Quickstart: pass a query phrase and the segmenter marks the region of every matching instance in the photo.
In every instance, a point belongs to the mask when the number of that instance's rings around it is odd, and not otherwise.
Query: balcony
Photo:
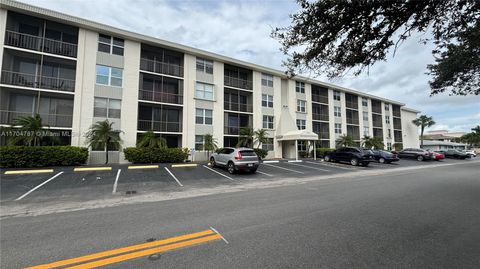
[[[4,84],[19,86],[37,88],[69,92],[74,92],[75,88],[75,80],[68,79],[56,77],[51,77],[41,76],[23,73],[14,72],[5,70],[1,71],[1,83]]]
[[[401,123],[401,119],[399,118],[393,118],[393,122],[394,128],[395,129],[401,130],[402,128]]]
[[[169,93],[143,90],[139,90],[139,99],[141,100],[159,102],[166,103],[179,104],[183,104],[183,96],[178,94]]]
[[[224,85],[227,86],[243,89],[249,90],[253,90],[253,82],[250,80],[243,79],[235,77],[225,75],[224,78]]]
[[[11,31],[7,30],[5,34],[5,45],[43,52],[48,53],[60,55],[74,58],[77,57],[77,45],[75,44],[61,41],[23,33]]]
[[[253,111],[253,106],[249,104],[241,103],[228,102],[224,102],[224,110],[236,111],[243,112],[252,113]]]
[[[312,113],[312,118],[313,120],[322,121],[328,121],[329,119],[329,115],[327,114],[320,114]]]
[[[38,113],[42,119],[42,124],[51,127],[61,127],[72,128],[72,121],[73,115],[56,114],[52,114]],[[34,116],[37,113],[29,112],[20,112],[16,111],[0,110],[0,124],[7,124],[11,125],[15,124],[15,119],[22,117]]]
[[[324,96],[320,95],[312,94],[312,102],[316,102],[321,103],[328,104],[328,96]]]
[[[161,132],[182,132],[182,124],[179,122],[157,121],[151,120],[138,120],[138,130],[143,131],[149,131],[149,130]]]
[[[395,117],[401,117],[401,107],[397,105],[392,105],[393,115]]]
[[[401,142],[403,142],[402,132],[400,131],[394,131],[394,138],[396,143]]]
[[[184,71],[182,66],[174,64],[158,61],[149,59],[141,58],[140,63],[140,69],[144,71],[147,71],[155,73],[175,76],[179,77],[183,77]]]

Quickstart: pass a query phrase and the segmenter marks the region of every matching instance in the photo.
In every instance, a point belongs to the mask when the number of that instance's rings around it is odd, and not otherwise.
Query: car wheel
[[[324,161],[329,162],[331,161],[331,159],[329,155],[327,155],[324,157]]]
[[[365,167],[366,167],[370,164],[367,162],[365,162],[360,164]]]
[[[353,166],[357,166],[358,164],[358,159],[357,158],[353,158],[350,160],[350,164]]]
[[[385,164],[385,158],[381,157],[379,160],[379,162],[383,164],[384,162]]]
[[[216,167],[216,163],[214,158],[212,156],[210,159],[210,163],[212,167]]]
[[[420,155],[418,156],[417,157],[418,162],[419,161],[423,161],[424,159],[424,157]]]
[[[230,174],[234,174],[235,172],[235,167],[233,163],[234,162],[229,162],[227,166],[227,169]]]

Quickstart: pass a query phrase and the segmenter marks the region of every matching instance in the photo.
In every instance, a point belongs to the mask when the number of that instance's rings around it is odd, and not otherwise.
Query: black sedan
[[[332,161],[337,162],[347,162],[357,167],[360,163],[363,166],[367,166],[373,159],[373,153],[369,150],[353,147],[343,147],[345,148],[340,148],[333,151],[327,154],[323,159],[328,162]]]
[[[390,163],[399,161],[397,154],[383,150],[372,150],[373,154],[373,158],[380,163],[385,163],[389,164]]]
[[[436,151],[445,155],[445,158],[465,159],[472,157],[470,155],[464,152],[458,150],[452,149],[448,149],[450,150],[442,151]]]

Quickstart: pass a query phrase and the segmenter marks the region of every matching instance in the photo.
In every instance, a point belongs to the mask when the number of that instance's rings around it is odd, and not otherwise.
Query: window
[[[271,95],[262,94],[262,107],[268,107],[273,108],[273,96]]]
[[[368,121],[369,119],[368,112],[363,112],[363,119],[364,121]]]
[[[98,45],[98,51],[101,52],[123,56],[124,54],[124,40],[119,38],[113,37],[107,35],[99,34]]]
[[[364,136],[369,136],[369,127],[363,127],[363,132]]]
[[[206,109],[201,109],[197,108],[196,111],[196,124],[202,124],[211,125],[212,123],[212,110]]]
[[[262,73],[262,79],[261,77],[262,86],[271,87],[273,87],[273,76],[271,75]]]
[[[267,138],[267,141],[264,143],[262,143],[262,148],[263,150],[272,151],[274,150],[273,139],[274,138]]]
[[[263,118],[263,128],[266,129],[274,129],[274,116],[268,116],[264,115]]]
[[[297,119],[296,121],[297,127],[299,130],[303,130],[306,129],[306,120],[301,120]]]
[[[335,134],[341,134],[342,132],[342,130],[341,123],[335,123],[335,129],[334,127],[335,131]]]
[[[337,117],[341,117],[341,107],[335,106],[334,107],[334,116]]]
[[[364,107],[368,107],[368,99],[364,97],[362,99],[362,106]]]
[[[388,104],[383,105],[385,106],[385,111],[389,111],[389,109],[390,105]]]
[[[298,93],[305,93],[305,84],[304,82],[300,82],[296,81],[295,84],[296,82],[296,86],[295,86],[297,94]]]
[[[390,124],[390,116],[385,116],[385,120],[386,124]]]
[[[197,57],[196,60],[196,70],[202,72],[209,74],[213,74],[213,61]]]
[[[297,146],[297,150],[301,152],[306,152],[307,150],[307,141],[298,141]]]
[[[195,150],[201,151],[202,149],[203,151],[204,143],[204,136],[202,135],[196,135],[195,138]]]
[[[94,117],[111,118],[120,118],[121,112],[121,100],[114,99],[102,98],[95,97],[94,100]]]
[[[387,142],[387,150],[390,151],[392,150],[392,143],[391,142]]]
[[[123,69],[122,69],[111,67],[100,65],[96,65],[96,83],[100,85],[105,85],[109,86],[122,87],[123,71]]]
[[[195,97],[198,98],[208,100],[213,100],[213,86],[214,85],[197,82],[196,84]]]
[[[304,100],[297,100],[297,112],[301,112],[305,113],[306,111],[306,101]]]
[[[341,100],[341,95],[339,91],[334,91],[333,94],[334,100],[339,101]]]
[[[387,129],[388,134],[387,137],[390,138],[391,138],[391,129]]]

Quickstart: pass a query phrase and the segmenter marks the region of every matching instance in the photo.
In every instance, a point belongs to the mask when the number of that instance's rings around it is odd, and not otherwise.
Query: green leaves
[[[152,131],[147,131],[147,132],[143,134],[137,143],[137,147],[158,148],[167,148],[167,140],[159,135],[157,135]]]
[[[336,141],[336,146],[339,147],[343,147],[354,146],[355,144],[355,143],[352,137],[348,135],[341,135]]]
[[[187,159],[188,155],[187,151],[181,148],[151,148],[145,147],[143,148],[133,147],[123,149],[126,160],[133,163],[175,163],[182,162]]]
[[[64,166],[79,165],[86,163],[88,156],[88,149],[83,147],[61,146],[45,146],[39,147],[17,146],[7,146],[5,147],[0,147],[0,167],[16,168],[25,167],[23,168],[37,167]]]

